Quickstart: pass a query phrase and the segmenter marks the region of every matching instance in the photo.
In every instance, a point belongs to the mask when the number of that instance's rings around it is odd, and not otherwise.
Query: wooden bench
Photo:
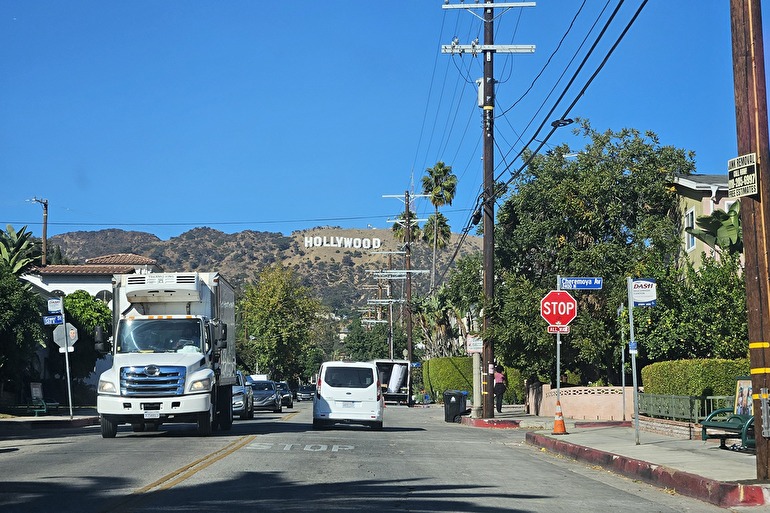
[[[712,412],[700,422],[702,440],[715,439],[720,439],[720,448],[727,449],[726,439],[740,439],[741,443],[738,449],[755,448],[755,432],[751,385],[751,379],[746,377],[736,379],[736,395],[733,408],[721,408]]]

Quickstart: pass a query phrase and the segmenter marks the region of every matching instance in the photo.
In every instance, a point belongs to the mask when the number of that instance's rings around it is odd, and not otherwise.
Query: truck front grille
[[[185,367],[148,365],[143,367],[135,366],[121,368],[121,377],[120,381],[121,395],[139,397],[170,396],[183,394],[186,374]]]

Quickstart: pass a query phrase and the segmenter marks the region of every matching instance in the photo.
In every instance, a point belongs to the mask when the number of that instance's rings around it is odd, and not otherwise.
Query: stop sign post
[[[575,319],[577,311],[577,302],[568,292],[561,290],[551,290],[541,301],[541,315],[546,322],[551,326],[558,327],[566,327]],[[566,331],[555,331],[559,333]]]

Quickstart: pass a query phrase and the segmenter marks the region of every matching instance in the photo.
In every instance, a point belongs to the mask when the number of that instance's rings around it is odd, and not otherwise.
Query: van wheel
[[[373,422],[370,424],[371,428],[377,431],[381,431],[383,428],[383,422],[381,421],[379,422]]]
[[[133,423],[135,424],[131,424],[133,433],[134,432],[144,432],[145,430],[145,424],[143,423]]]
[[[325,428],[326,426],[325,422],[319,419],[313,419],[313,429],[316,430],[320,430]]]
[[[117,431],[117,423],[106,417],[102,416],[100,421],[102,437],[105,438],[112,438],[116,437]]]

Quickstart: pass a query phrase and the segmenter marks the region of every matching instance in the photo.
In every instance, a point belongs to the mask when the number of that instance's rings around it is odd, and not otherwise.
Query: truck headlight
[[[211,378],[206,378],[199,380],[193,381],[190,386],[190,390],[193,392],[202,391],[209,391],[211,387]]]
[[[118,393],[114,383],[104,380],[100,380],[98,386],[98,393],[113,394]]]

